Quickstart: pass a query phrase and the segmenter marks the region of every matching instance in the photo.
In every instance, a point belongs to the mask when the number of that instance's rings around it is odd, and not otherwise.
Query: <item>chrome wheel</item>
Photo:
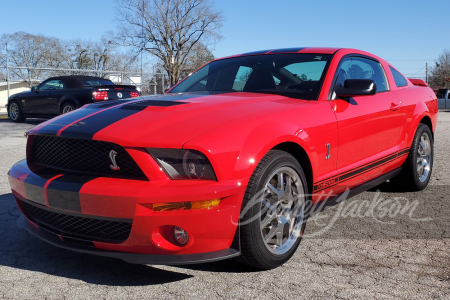
[[[16,120],[19,118],[20,114],[19,108],[17,103],[14,102],[10,105],[9,110],[9,115],[11,119],[15,121]]]
[[[64,114],[74,110],[74,107],[70,105],[67,105],[63,107],[63,109],[62,113]]]
[[[417,169],[417,175],[419,179],[421,182],[425,182],[427,179],[431,169],[431,143],[428,134],[424,133],[423,133],[420,138],[419,145],[418,144]]]
[[[303,185],[300,177],[294,169],[290,167],[280,167],[271,173],[265,185],[264,192],[261,204],[260,228],[262,239],[267,249],[272,253],[278,255],[284,254],[292,248],[301,234],[301,230],[304,219],[305,198]]]

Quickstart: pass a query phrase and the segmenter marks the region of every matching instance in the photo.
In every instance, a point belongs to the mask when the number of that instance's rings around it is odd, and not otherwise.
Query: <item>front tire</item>
[[[17,101],[13,101],[9,104],[8,109],[8,115],[10,119],[14,122],[24,122],[26,118],[24,116],[21,108],[18,102]]]
[[[430,128],[426,125],[421,123],[417,128],[409,154],[403,166],[403,170],[401,174],[390,181],[399,186],[402,190],[411,191],[419,191],[426,188],[430,180],[433,166],[434,152],[434,143],[432,134]]]
[[[306,223],[306,210],[308,198],[308,191],[306,178],[298,161],[291,154],[278,150],[270,150],[257,166],[250,180],[245,194],[241,211],[240,227],[241,249],[241,256],[237,259],[243,263],[258,269],[271,269],[280,266],[290,259],[295,252],[300,242]]]

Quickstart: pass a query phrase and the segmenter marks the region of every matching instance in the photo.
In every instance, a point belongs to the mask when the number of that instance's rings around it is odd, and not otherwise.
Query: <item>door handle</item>
[[[395,111],[399,110],[400,106],[401,103],[391,103],[390,110]]]

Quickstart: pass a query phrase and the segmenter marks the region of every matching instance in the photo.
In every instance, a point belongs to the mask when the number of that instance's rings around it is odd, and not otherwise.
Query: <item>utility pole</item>
[[[157,83],[156,72],[156,68],[157,67],[153,66],[153,78],[155,83],[154,86],[154,95],[158,94],[157,93]]]
[[[143,80],[143,55],[144,37],[143,38],[144,30],[144,15],[143,17],[144,11],[144,1],[142,1],[142,9],[141,14],[142,12],[141,25],[141,38],[140,61],[141,67],[140,65],[141,70],[140,86],[141,91],[140,91],[142,94]]]
[[[6,61],[7,75],[7,79],[6,77],[7,83],[7,96],[9,100],[10,94],[10,81],[9,64],[9,56],[7,46],[7,42],[6,45]]]
[[[161,75],[162,81],[162,94],[166,93],[165,92],[165,86],[164,88],[165,84],[164,79],[164,74],[162,71]]]
[[[428,85],[428,63],[426,63],[426,82]]]

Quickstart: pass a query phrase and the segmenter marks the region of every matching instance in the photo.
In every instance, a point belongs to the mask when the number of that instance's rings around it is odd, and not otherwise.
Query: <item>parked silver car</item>
[[[450,89],[439,89],[437,93],[438,105],[439,108],[449,108],[450,110]]]

